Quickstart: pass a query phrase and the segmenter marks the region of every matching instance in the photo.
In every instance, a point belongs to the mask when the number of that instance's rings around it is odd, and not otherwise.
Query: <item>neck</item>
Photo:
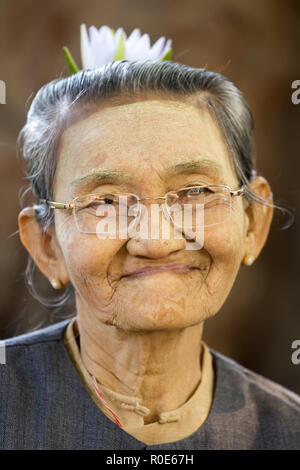
[[[200,360],[203,323],[181,329],[161,331],[141,332],[121,330],[115,326],[93,321],[87,316],[78,315],[77,320],[80,337],[80,348],[82,360],[89,373],[95,376],[99,383],[116,392],[128,395],[141,397],[141,404],[150,409],[150,413],[145,419],[145,424],[156,421],[159,413],[178,408],[188,400],[198,385],[201,377],[201,365]]]

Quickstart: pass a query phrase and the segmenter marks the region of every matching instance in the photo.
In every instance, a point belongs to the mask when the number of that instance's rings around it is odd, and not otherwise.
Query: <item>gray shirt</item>
[[[46,328],[5,340],[6,350],[6,364],[0,364],[0,449],[42,449],[149,450],[159,449],[163,450],[262,449],[300,449],[300,397],[294,393],[271,381],[243,367],[236,362],[211,349],[215,378],[215,386],[213,402],[208,417],[199,429],[186,438],[166,444],[147,445],[131,436],[104,415],[91,398],[80,379],[69,357],[64,344],[64,332],[70,320],[66,320]]]

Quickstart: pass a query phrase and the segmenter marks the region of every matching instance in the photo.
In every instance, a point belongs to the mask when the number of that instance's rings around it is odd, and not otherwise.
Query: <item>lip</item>
[[[199,270],[199,268],[191,266],[185,265],[176,265],[174,266],[169,266],[151,267],[145,268],[139,271],[133,272],[133,273],[122,276],[122,278],[135,278],[149,275],[158,273],[163,272],[177,273],[182,274],[190,272],[194,270]]]

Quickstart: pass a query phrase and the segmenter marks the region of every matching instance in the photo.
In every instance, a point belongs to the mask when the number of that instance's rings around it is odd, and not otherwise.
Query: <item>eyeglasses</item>
[[[244,195],[247,187],[243,186],[236,190],[232,190],[228,185],[210,185],[196,184],[186,186],[175,191],[171,191],[160,197],[154,198],[147,197],[141,198],[132,193],[99,192],[76,197],[71,203],[62,203],[40,198],[40,202],[48,204],[52,208],[57,209],[72,210],[78,231],[85,234],[119,233],[133,228],[140,219],[145,206],[140,202],[146,200],[165,200],[162,209],[165,215],[170,218],[175,226],[182,229],[196,229],[215,225],[225,222],[231,216],[232,206],[232,197]]]

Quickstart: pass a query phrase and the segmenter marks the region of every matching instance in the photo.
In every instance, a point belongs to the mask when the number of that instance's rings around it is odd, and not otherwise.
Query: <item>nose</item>
[[[140,215],[132,231],[130,231],[130,238],[127,243],[127,251],[133,256],[142,256],[155,259],[166,257],[172,253],[181,250],[185,248],[186,242],[183,233],[175,228],[169,216],[166,208],[164,204],[151,204],[146,206],[143,202]]]

